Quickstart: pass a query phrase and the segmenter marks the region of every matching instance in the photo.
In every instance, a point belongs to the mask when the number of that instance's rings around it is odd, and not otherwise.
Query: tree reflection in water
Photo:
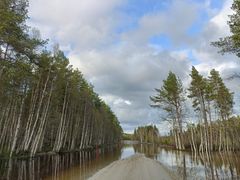
[[[206,154],[207,153],[201,154],[195,154],[190,152],[180,151],[176,151],[171,149],[158,147],[159,146],[148,144],[141,144],[143,145],[137,144],[139,145],[134,145],[134,151],[137,153],[144,153],[146,156],[159,161],[170,169],[174,171],[178,176],[181,175],[181,179],[185,180],[186,179],[240,179],[240,152],[214,152]]]
[[[87,151],[83,152],[67,153],[60,155],[46,155],[37,157],[33,159],[22,159],[0,160],[0,179],[15,180],[39,180],[37,179],[54,180],[61,179],[63,180],[86,179],[102,168],[106,166],[115,160],[127,157],[135,153],[143,153],[148,157],[158,161],[177,174],[180,179],[225,179],[240,179],[240,153],[226,152],[217,152],[205,154],[196,154],[189,152],[177,151],[149,144],[132,144],[134,145],[129,145],[115,149],[111,148],[105,149],[99,149],[99,151]]]
[[[98,151],[86,151],[70,153],[59,154],[53,155],[45,155],[39,156],[35,158],[15,159],[5,160],[7,159],[0,159],[0,179],[13,180],[34,180],[45,179],[49,180],[66,179],[70,180],[78,178],[79,179],[86,179],[98,170],[103,167],[120,158],[121,153],[120,149],[112,148],[108,148],[104,149],[98,149]]]

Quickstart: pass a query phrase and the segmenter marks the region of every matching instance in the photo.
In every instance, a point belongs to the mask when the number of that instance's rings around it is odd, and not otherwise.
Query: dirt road
[[[177,178],[158,162],[154,160],[145,157],[145,156],[141,154],[137,154],[122,160],[115,161],[108,166],[104,168],[88,179],[91,180],[166,180],[177,179]]]

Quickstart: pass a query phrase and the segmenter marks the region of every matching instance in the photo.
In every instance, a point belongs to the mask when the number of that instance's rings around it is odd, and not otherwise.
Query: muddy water
[[[208,179],[222,179],[226,180],[231,179],[240,179],[240,152],[236,153],[230,152],[215,152],[207,155],[205,154],[199,154],[197,155],[190,152],[182,152],[150,145],[134,145],[133,148],[135,152],[143,153],[147,156],[160,162],[174,173],[178,175],[179,179],[197,179],[201,180]]]
[[[68,153],[60,155],[48,155],[37,157],[33,159],[26,159],[0,160],[0,179],[27,180],[36,180],[40,179],[51,180],[82,180],[86,179],[107,165],[116,160],[128,157],[136,153],[143,153],[148,157],[156,160],[160,162],[174,173],[178,174],[179,179],[240,179],[240,153],[214,153],[207,156],[205,155],[196,155],[186,152],[180,152],[164,148],[162,148],[152,145],[147,145],[129,144],[122,147],[115,148],[99,149],[96,151],[88,152],[90,151],[72,153]]]

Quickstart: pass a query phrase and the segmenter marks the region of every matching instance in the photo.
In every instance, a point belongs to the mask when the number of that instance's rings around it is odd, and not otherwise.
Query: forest
[[[133,140],[137,140],[141,143],[150,143],[154,144],[159,143],[159,136],[160,136],[158,128],[154,125],[149,125],[147,126],[141,126],[135,129],[133,134],[132,137]]]
[[[240,179],[240,119],[238,87],[240,80],[239,62],[240,54],[240,0],[224,1],[207,0],[203,1],[187,0],[148,1],[144,0],[134,1],[110,0],[106,1],[88,0],[63,0],[59,1],[37,0],[0,0],[0,179],[90,179],[152,179]]]
[[[159,89],[155,89],[157,93],[155,96],[150,97],[152,104],[151,106],[155,108],[159,108],[164,111],[166,115],[164,119],[170,123],[171,127],[171,132],[169,136],[162,138],[162,142],[174,145],[176,149],[182,150],[189,149],[195,152],[207,153],[213,151],[234,151],[240,149],[240,143],[239,138],[240,126],[240,118],[233,114],[233,98],[234,94],[227,88],[219,72],[213,69],[209,72],[207,78],[200,74],[196,68],[193,65],[190,75],[191,82],[187,89],[183,87],[181,79],[176,76],[173,72],[169,72],[167,79],[163,81],[163,86]],[[234,0],[232,6],[233,14],[229,16],[228,24],[232,35],[226,37],[220,38],[219,41],[212,42],[212,45],[220,49],[220,53],[224,54],[227,53],[234,54],[238,57],[240,57],[239,51],[240,39],[240,20],[240,1]],[[190,101],[194,110],[195,118],[188,120],[186,118],[187,114],[186,107],[187,100]]]
[[[56,44],[51,52],[47,46],[47,41],[41,39],[39,31],[26,25],[28,17],[28,1],[24,0],[1,0],[0,5],[0,104],[0,156],[6,156],[27,155],[33,156],[40,152],[51,152],[74,151],[117,143],[121,140],[122,133],[122,129],[117,118],[108,105],[93,91],[93,86],[85,80],[82,73],[78,69],[74,69],[69,63],[68,59]]]
[[[166,80],[164,80],[162,88],[156,90],[158,94],[151,97],[153,107],[160,108],[166,112],[166,117],[163,119],[167,121],[171,124],[171,129],[170,136],[162,138],[162,143],[174,144],[176,148],[181,150],[190,149],[195,152],[216,151],[216,150],[220,151],[239,150],[240,146],[239,138],[233,138],[239,136],[240,128],[240,118],[232,115],[233,102],[233,94],[225,85],[218,71],[212,69],[208,78],[206,78],[199,74],[195,67],[192,67],[191,78],[191,83],[187,94],[186,94],[181,81],[174,73],[170,72]],[[186,120],[186,101],[188,97],[191,101],[194,109],[195,119],[197,123],[193,123],[194,119]]]

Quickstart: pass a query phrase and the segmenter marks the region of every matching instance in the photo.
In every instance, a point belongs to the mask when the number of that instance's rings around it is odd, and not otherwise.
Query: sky
[[[156,109],[151,109],[149,97],[156,94],[153,88],[160,88],[169,71],[173,72],[182,79],[183,84],[186,88],[190,81],[189,74],[193,64],[201,74],[207,76],[212,67],[220,72],[228,88],[235,93],[235,100],[234,113],[238,112],[240,97],[238,92],[240,80],[236,78],[228,78],[240,73],[240,60],[233,55],[222,55],[218,53],[218,49],[210,45],[210,43],[230,34],[227,23],[229,14],[232,14],[231,8],[232,0],[101,0],[30,0],[28,24],[40,30],[43,39],[49,39],[49,49],[56,43],[59,43],[61,49],[69,59],[71,64],[82,71],[86,79],[94,85],[94,89],[100,96],[112,109],[117,116],[125,132],[132,132],[137,126],[155,124],[159,127],[160,134],[168,131],[169,125],[162,121],[163,113]],[[191,107],[187,107],[186,120],[191,121],[194,116]]]

